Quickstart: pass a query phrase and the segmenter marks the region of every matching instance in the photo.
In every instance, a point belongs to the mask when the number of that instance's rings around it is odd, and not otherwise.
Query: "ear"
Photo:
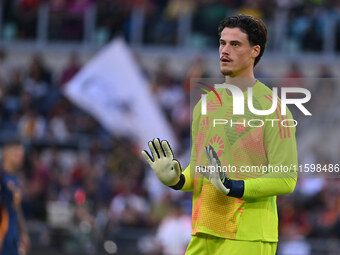
[[[261,45],[256,45],[252,47],[252,53],[251,54],[254,59],[260,54],[261,47],[259,46]]]

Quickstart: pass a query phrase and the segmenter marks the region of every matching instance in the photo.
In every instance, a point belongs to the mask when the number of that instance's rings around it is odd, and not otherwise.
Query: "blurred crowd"
[[[85,35],[84,29],[86,16],[91,16],[95,31],[91,39],[100,42],[104,42],[117,35],[123,35],[129,41],[133,33],[141,33],[145,44],[163,44],[176,45],[180,39],[178,37],[178,23],[182,29],[192,26],[187,32],[190,36],[185,44],[198,47],[215,46],[217,41],[217,28],[219,23],[225,16],[237,13],[247,14],[264,19],[269,28],[274,33],[278,29],[278,24],[284,24],[280,29],[280,41],[286,48],[310,51],[321,51],[326,43],[324,39],[331,40],[329,36],[333,33],[335,43],[334,50],[340,51],[340,10],[339,1],[333,0],[278,0],[274,1],[264,0],[159,0],[132,0],[126,1],[118,0],[17,0],[2,0],[2,21],[3,31],[1,36],[7,40],[36,38],[39,24],[40,7],[45,3],[49,3],[48,34],[48,40],[82,40]],[[144,9],[144,18],[142,22],[139,10]],[[140,23],[136,28],[136,20]],[[91,10],[96,10],[93,16]],[[135,29],[143,30],[139,32]]]
[[[178,231],[174,236],[180,238],[178,250],[183,249],[188,240],[180,236],[190,236],[191,227],[190,214],[191,207],[190,194],[182,193],[172,193],[160,184],[150,169],[146,169],[135,142],[126,137],[117,137],[108,133],[89,115],[79,109],[64,97],[63,89],[66,84],[80,69],[82,64],[77,54],[71,54],[68,63],[59,74],[45,64],[43,55],[39,53],[33,54],[28,66],[11,66],[6,50],[0,50],[0,141],[10,136],[20,136],[26,147],[26,158],[24,167],[19,176],[23,192],[23,210],[31,231],[33,248],[44,247],[66,252],[78,251],[82,249],[84,253],[98,252],[105,238],[113,240],[121,247],[132,248],[132,253],[137,250],[144,250],[148,253],[154,252],[158,254],[162,247],[158,242],[152,239],[151,249],[141,242],[141,247],[136,247],[136,240],[151,232],[153,236],[162,220],[164,224],[157,233],[158,239],[165,243],[168,231]],[[186,148],[189,144],[190,122],[189,106],[183,106],[184,111],[181,118],[176,120],[173,116],[174,105],[184,101],[185,96],[179,85],[176,93],[173,89],[176,83],[165,74],[157,72],[154,77],[154,93],[160,93],[161,89],[172,101],[163,99],[162,104],[171,124]],[[178,226],[186,226],[186,232],[181,228],[174,229],[172,220],[183,222]],[[183,111],[177,107],[176,112]],[[139,236],[138,228],[142,230]]]

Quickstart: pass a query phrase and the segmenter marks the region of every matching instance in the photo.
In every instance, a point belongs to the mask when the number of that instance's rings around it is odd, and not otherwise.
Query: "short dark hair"
[[[262,56],[264,52],[266,46],[267,38],[267,29],[263,21],[260,19],[252,17],[253,16],[239,14],[234,16],[228,17],[222,20],[218,28],[218,32],[220,37],[224,28],[239,28],[243,32],[247,34],[249,42],[251,46],[259,45],[261,49],[259,55],[255,58],[254,67],[258,63]]]

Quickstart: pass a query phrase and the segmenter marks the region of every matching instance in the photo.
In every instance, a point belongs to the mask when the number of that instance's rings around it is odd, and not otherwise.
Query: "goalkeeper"
[[[259,116],[251,113],[245,104],[245,115],[232,115],[233,100],[229,90],[223,89],[216,89],[223,102],[223,107],[208,107],[206,115],[201,114],[201,100],[196,106],[193,113],[192,132],[192,147],[190,164],[183,172],[179,162],[175,159],[169,143],[156,138],[148,144],[151,152],[143,151],[143,155],[161,182],[174,190],[193,191],[192,224],[192,237],[186,252],[187,255],[203,255],[214,254],[243,255],[247,254],[272,255],[276,253],[278,238],[278,219],[276,201],[276,196],[293,192],[298,177],[294,171],[297,164],[297,154],[295,134],[295,127],[282,126],[281,121],[285,119],[293,119],[288,109],[286,115],[282,116],[280,110],[280,99],[275,112],[269,115]],[[219,26],[219,41],[220,69],[225,78],[226,84],[232,84],[239,87],[243,92],[245,100],[247,100],[247,88],[252,87],[252,100],[256,109],[270,109],[273,102],[272,92],[266,85],[255,79],[253,69],[263,54],[266,44],[267,30],[263,22],[250,16],[239,15],[225,18]],[[290,171],[286,173],[269,173],[240,171],[247,166],[268,166],[289,167]],[[231,119],[235,125],[213,125],[212,119]],[[249,126],[241,124],[253,119],[261,120],[265,124]],[[221,171],[222,166],[235,165],[236,172],[227,172]],[[280,121],[265,121],[271,119],[280,119]]]

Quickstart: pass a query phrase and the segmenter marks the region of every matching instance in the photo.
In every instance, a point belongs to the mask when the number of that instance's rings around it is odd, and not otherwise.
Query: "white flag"
[[[176,147],[177,143],[173,132],[169,124],[163,115],[159,106],[153,98],[147,82],[141,72],[131,52],[128,47],[122,39],[116,39],[102,50],[88,63],[77,74],[65,87],[64,93],[71,101],[94,117],[107,129],[114,135],[124,135],[129,136],[136,140],[141,148],[147,148],[147,142],[151,140],[155,137],[168,140],[173,147]]]

